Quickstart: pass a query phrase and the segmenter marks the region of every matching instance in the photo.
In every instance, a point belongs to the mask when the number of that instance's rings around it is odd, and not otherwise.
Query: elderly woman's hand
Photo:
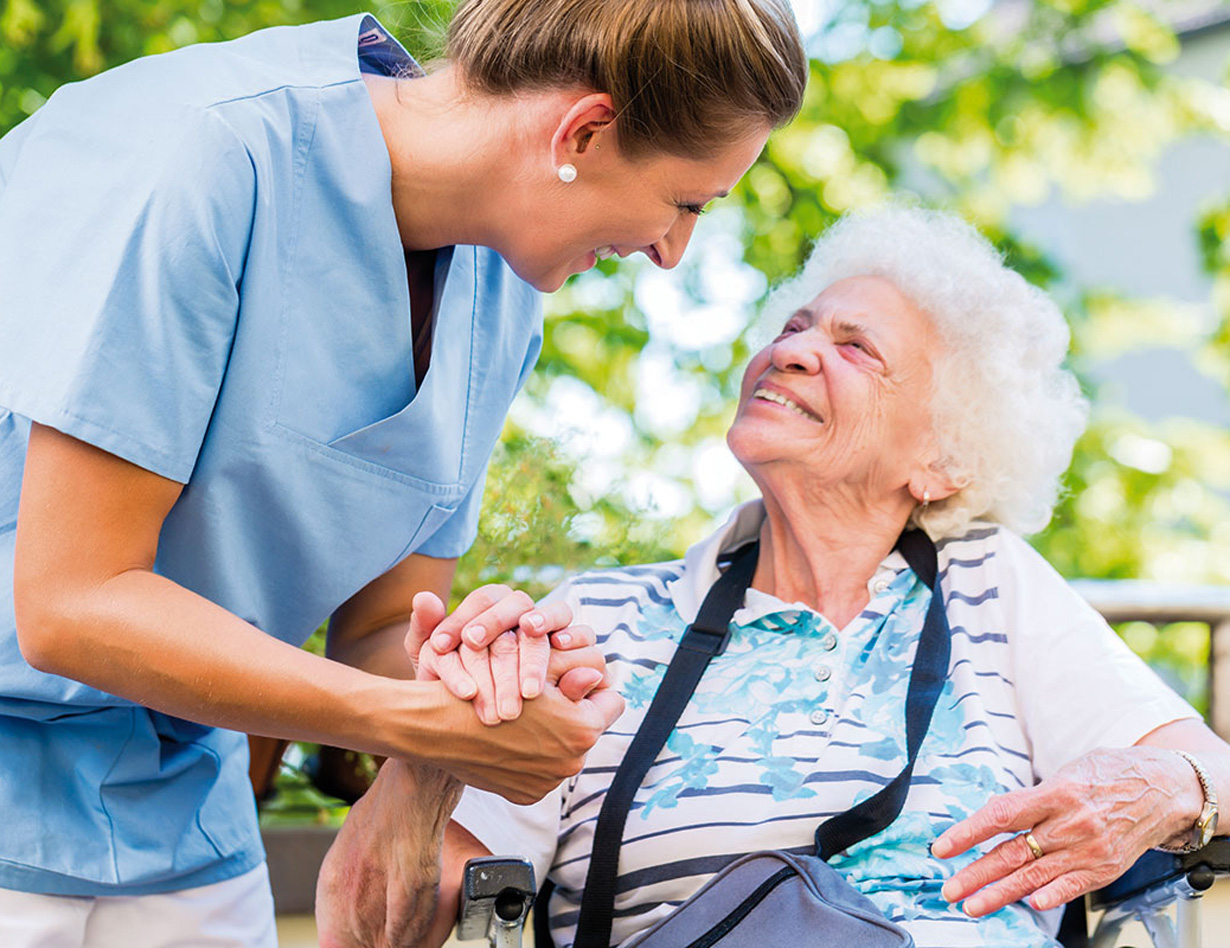
[[[1191,766],[1175,752],[1141,745],[1123,749],[1098,749],[1078,758],[1035,787],[998,796],[971,817],[947,829],[932,846],[933,855],[948,859],[1002,833],[1015,833],[945,882],[942,895],[949,901],[965,900],[963,910],[972,917],[985,915],[1026,897],[1036,910],[1052,909],[1117,879],[1145,850],[1168,842],[1181,843],[1183,834],[1192,827],[1203,805],[1203,792]],[[1031,848],[1027,834],[1031,834],[1041,856]]]
[[[390,760],[383,765],[372,788],[353,806],[323,862],[318,877],[315,906],[321,948],[391,948],[418,944],[435,919],[440,867],[439,858],[445,827],[462,790],[460,781],[425,762]]]
[[[559,684],[564,695],[579,701],[602,683],[605,677],[605,660],[594,646],[595,636],[590,628],[571,624],[571,609],[562,601],[536,607],[528,595],[501,585],[488,585],[471,592],[452,614],[447,614],[442,602],[432,593],[417,594],[405,643],[418,680],[441,680],[454,696],[472,701],[480,720],[489,725],[517,718],[523,701],[540,695],[548,679]]]

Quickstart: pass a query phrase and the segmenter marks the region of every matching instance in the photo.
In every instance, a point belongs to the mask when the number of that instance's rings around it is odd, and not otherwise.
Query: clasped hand
[[[585,626],[571,626],[572,614],[566,603],[556,602],[537,607],[526,593],[495,583],[472,591],[450,615],[438,597],[426,591],[416,595],[405,645],[419,681],[439,680],[457,698],[472,701],[479,719],[489,726],[516,719],[521,713],[523,699],[533,699],[542,693],[549,675],[565,695],[575,701],[584,698],[605,681],[605,661],[596,647],[593,631]]]
[[[1049,910],[1116,880],[1148,849],[1167,842],[1192,824],[1200,808],[1199,787],[1187,762],[1169,750],[1140,746],[1119,749],[1098,749],[1073,761],[1034,787],[997,796],[975,814],[949,828],[933,843],[932,853],[939,858],[951,858],[1001,834],[1014,834],[953,875],[943,886],[943,896],[950,902],[964,900],[964,913],[978,918],[1024,898],[1037,910]],[[1030,834],[1042,855],[1036,855],[1025,834]]]
[[[418,593],[405,643],[419,680],[439,680],[457,699],[472,700],[482,725],[466,712],[451,740],[437,748],[433,760],[388,760],[373,786],[350,812],[320,871],[316,906],[320,943],[335,948],[417,945],[429,929],[438,925],[436,900],[442,842],[449,816],[465,782],[501,794],[516,803],[530,803],[579,768],[585,752],[622,711],[623,701],[605,683],[605,663],[589,628],[569,625],[572,613],[563,602],[536,608],[527,595],[501,586],[486,586],[470,594],[450,616],[435,594]],[[523,699],[537,699],[521,714]]]

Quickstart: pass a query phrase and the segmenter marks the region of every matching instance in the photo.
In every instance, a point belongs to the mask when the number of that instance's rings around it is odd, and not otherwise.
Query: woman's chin
[[[781,458],[783,445],[781,439],[768,436],[765,432],[751,431],[737,425],[728,430],[726,441],[731,453],[750,474],[756,466]]]

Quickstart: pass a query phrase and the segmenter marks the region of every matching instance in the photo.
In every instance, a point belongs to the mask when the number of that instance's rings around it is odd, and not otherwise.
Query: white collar
[[[720,574],[717,564],[719,556],[757,538],[766,515],[763,500],[753,500],[736,507],[723,526],[713,533],[689,547],[684,558],[684,572],[679,578],[668,583],[667,588],[677,611],[687,624],[694,621],[705,596]],[[735,621],[746,624],[769,613],[783,611],[816,611],[801,602],[787,603],[774,596],[749,588],[744,607],[735,613]],[[895,575],[908,566],[901,554],[893,549],[868,581],[868,590],[873,598],[884,590]]]

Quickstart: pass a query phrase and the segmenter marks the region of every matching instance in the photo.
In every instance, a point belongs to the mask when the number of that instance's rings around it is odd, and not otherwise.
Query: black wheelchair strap
[[[874,795],[847,811],[831,818],[818,827],[815,835],[817,854],[826,862],[834,855],[888,827],[899,815],[905,803],[915,763],[947,676],[951,650],[950,628],[947,621],[943,594],[938,581],[938,568],[935,547],[925,533],[916,530],[903,533],[896,545],[918,577],[933,590],[914,659],[906,700],[907,763],[900,773],[887,785]]]
[[[608,948],[619,856],[626,819],[635,793],[674,728],[711,659],[723,651],[728,641],[730,619],[742,603],[755,571],[759,544],[752,544],[741,550],[709,591],[696,618],[682,638],[640,726],[604,798],[596,826],[593,847],[580,911],[574,948],[593,946]]]
[[[1086,912],[1085,897],[1082,896],[1066,904],[1057,935],[1058,942],[1066,948],[1089,948],[1088,920]]]
[[[711,659],[726,647],[732,615],[741,606],[755,570],[759,544],[753,544],[737,552],[728,569],[711,588],[694,623],[686,631],[636,735],[612,781],[599,814],[573,948],[609,948],[619,853],[625,824],[634,795],[670,735]],[[933,591],[916,654],[906,701],[907,765],[891,783],[860,805],[821,824],[816,833],[817,853],[824,859],[884,829],[899,815],[907,794],[914,763],[947,674],[950,652],[950,636],[939,579],[935,546],[923,532],[911,529],[901,535],[896,545],[918,577]],[[547,902],[550,890],[545,885],[535,906],[535,944],[543,948],[551,945]]]
[[[550,928],[549,904],[551,896],[555,888],[554,882],[548,878],[543,883],[538,891],[533,908],[533,920],[534,948],[553,948],[553,940]]]

